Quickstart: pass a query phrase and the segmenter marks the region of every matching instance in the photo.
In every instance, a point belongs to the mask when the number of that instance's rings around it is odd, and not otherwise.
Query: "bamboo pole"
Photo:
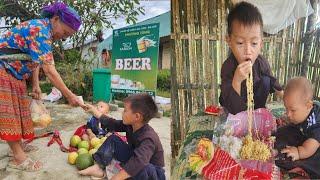
[[[317,13],[313,13],[308,18],[307,26],[305,35],[304,40],[304,55],[302,59],[301,70],[301,76],[305,76],[307,75],[309,60],[310,62],[310,56],[311,56],[310,52],[312,44],[312,37],[311,32],[315,27],[315,26],[317,19]],[[317,4],[318,0],[310,0],[311,5],[315,10],[315,12],[317,12]]]
[[[209,21],[208,16],[208,8],[207,10],[208,5],[208,1],[201,1],[201,15],[202,13],[201,20],[201,29],[202,37],[203,37],[201,42],[202,48],[201,46],[202,52],[202,58],[200,62],[200,67],[201,65],[200,72],[200,78],[201,90],[199,94],[202,100],[203,101],[199,102],[200,105],[200,109],[204,109],[206,104],[207,104],[207,99],[212,98],[205,95],[205,90],[204,83],[205,85],[205,80],[209,79],[213,79],[211,78],[206,78],[211,76],[209,74],[209,76],[204,73],[209,72],[211,71],[206,71],[206,67],[210,68],[213,64],[209,62],[209,53],[208,46],[209,41],[208,38],[209,34],[209,30],[208,21]]]
[[[171,91],[172,99],[171,97],[172,109],[172,134],[171,141],[172,153],[172,157],[175,157],[177,154],[182,135],[181,132],[181,124],[184,123],[180,121],[180,107],[181,109],[179,100],[180,100],[177,84],[178,86],[178,82],[182,82],[179,74],[183,71],[181,66],[182,62],[182,50],[181,45],[182,43],[178,36],[181,31],[180,24],[179,5],[179,1],[177,0],[171,0],[172,7],[172,25],[173,23],[172,30],[176,38],[173,41],[174,51],[174,55],[172,59],[171,68]]]
[[[183,134],[182,140],[184,139],[185,133],[185,128],[189,122],[185,120],[193,111],[194,110],[196,105],[193,99],[192,92],[191,88],[189,88],[191,84],[191,83],[195,81],[194,72],[194,67],[196,66],[196,62],[194,54],[194,47],[195,45],[194,40],[195,26],[194,21],[193,0],[188,0],[186,1],[187,7],[187,22],[188,34],[189,36],[186,50],[189,52],[185,53],[185,57],[189,57],[188,58],[188,60],[184,62],[186,63],[184,76],[187,81],[184,83],[188,84],[188,88],[186,90],[185,88],[186,99],[184,102],[185,106],[185,110],[186,114],[184,114],[185,119],[184,120],[184,129],[182,130]]]

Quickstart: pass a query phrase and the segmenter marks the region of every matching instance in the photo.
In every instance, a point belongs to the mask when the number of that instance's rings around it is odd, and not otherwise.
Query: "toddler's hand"
[[[286,153],[287,155],[287,157],[291,157],[293,162],[294,161],[295,161],[300,159],[297,147],[291,146],[285,146],[287,147],[283,149],[282,148],[281,153]]]
[[[94,113],[92,112],[95,111],[96,108],[92,105],[90,104],[85,104],[82,108],[86,111],[90,113]]]
[[[103,114],[102,113],[98,111],[98,109],[94,106],[90,104],[85,104],[85,106],[83,108],[84,110],[90,113],[97,118],[101,118],[99,117]]]

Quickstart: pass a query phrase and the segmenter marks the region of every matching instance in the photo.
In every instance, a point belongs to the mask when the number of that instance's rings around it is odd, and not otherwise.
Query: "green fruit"
[[[76,166],[78,170],[82,170],[87,168],[93,165],[94,163],[92,156],[90,154],[86,153],[87,154],[81,154],[77,157],[76,162]]]
[[[84,148],[79,148],[77,152],[79,154],[84,154],[88,153],[88,150]]]
[[[82,148],[86,148],[85,149],[89,150],[89,148],[90,146],[88,141],[81,141],[78,145],[78,149]]]
[[[78,143],[81,142],[81,138],[79,136],[75,135],[73,135],[70,140],[70,145],[73,147],[77,147]]]

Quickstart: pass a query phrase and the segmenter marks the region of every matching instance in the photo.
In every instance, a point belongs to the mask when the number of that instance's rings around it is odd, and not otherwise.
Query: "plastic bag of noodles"
[[[214,129],[212,141],[229,155],[221,152],[212,163],[222,160],[214,166],[217,169],[212,169],[208,176],[217,178],[234,176],[232,177],[244,178],[242,175],[236,174],[246,170],[247,175],[244,177],[250,179],[249,177],[254,174],[258,175],[262,178],[270,179],[272,177],[280,177],[280,172],[279,170],[272,161],[273,157],[272,155],[273,141],[271,137],[272,132],[276,129],[276,121],[272,114],[266,109],[258,109],[253,112],[252,134],[253,136],[251,141],[248,141],[248,125],[247,114],[246,110],[235,115],[229,114],[226,121],[224,122],[218,127]],[[224,167],[217,167],[223,165],[226,159],[230,159],[229,165]],[[251,154],[249,159],[241,159],[246,155]],[[214,171],[220,172],[225,171],[221,177]],[[232,169],[237,173],[232,173],[227,170]],[[257,150],[269,153],[256,153]],[[268,154],[268,158],[265,158],[264,154]],[[264,144],[265,148],[261,148],[262,143]],[[257,159],[250,159],[255,157]],[[242,169],[241,171],[237,169]],[[262,159],[264,160],[257,160]]]
[[[261,138],[266,137],[270,137],[272,132],[276,130],[276,120],[273,116],[271,112],[264,108],[260,108],[253,111],[252,133],[253,137],[257,137]],[[235,115],[231,114],[228,115],[226,124],[230,127],[232,128],[232,130],[231,134],[234,136],[239,137],[243,137],[248,134],[248,120],[247,111],[243,111]]]

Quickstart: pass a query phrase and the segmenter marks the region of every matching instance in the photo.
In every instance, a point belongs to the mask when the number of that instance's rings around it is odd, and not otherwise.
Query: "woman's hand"
[[[80,98],[74,94],[72,92],[72,94],[66,97],[70,105],[74,106],[78,106],[85,107],[85,105],[81,99],[80,101]]]
[[[41,98],[41,93],[42,95],[41,88],[38,86],[33,86],[32,88],[32,92],[30,94],[33,99],[35,99],[40,100]]]
[[[41,89],[39,85],[39,73],[40,67],[38,66],[32,73],[32,78],[31,76],[32,82],[32,93],[31,91],[30,95],[33,99],[37,99],[37,100],[41,99]]]

